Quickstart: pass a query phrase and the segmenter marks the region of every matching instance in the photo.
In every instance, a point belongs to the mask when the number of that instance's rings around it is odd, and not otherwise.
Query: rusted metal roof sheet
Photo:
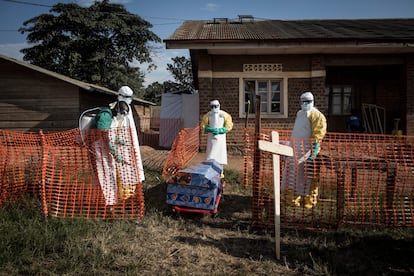
[[[195,40],[199,41],[254,40],[328,40],[382,40],[387,41],[414,40],[414,18],[408,19],[368,19],[336,20],[255,20],[246,22],[234,21],[215,22],[211,21],[186,21],[168,38],[164,41],[190,41]]]

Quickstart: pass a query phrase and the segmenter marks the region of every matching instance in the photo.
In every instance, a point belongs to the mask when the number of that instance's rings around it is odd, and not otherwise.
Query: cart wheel
[[[179,210],[178,212],[175,208],[171,208],[170,212],[172,217],[175,218],[179,217]]]

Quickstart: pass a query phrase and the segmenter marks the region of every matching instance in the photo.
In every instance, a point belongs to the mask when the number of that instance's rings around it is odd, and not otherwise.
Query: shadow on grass
[[[255,260],[274,259],[273,245],[268,239],[249,238],[237,238],[233,237],[216,239],[209,237],[201,239],[202,238],[195,238],[189,237],[179,236],[175,238],[178,242],[185,243],[192,246],[198,246],[200,245],[210,247],[214,247],[218,249],[224,253],[238,258],[245,258]]]
[[[346,229],[345,231],[300,229],[291,227],[281,229],[281,261],[285,265],[306,275],[414,275],[414,265],[412,261],[414,254],[414,231],[409,231],[407,236],[398,236],[399,229],[391,229],[390,232],[378,230],[372,230],[363,231],[351,229]],[[190,213],[180,214],[187,221],[197,226],[206,225],[212,228],[234,231],[236,233],[247,231],[253,234],[248,237],[192,237],[181,235],[175,238],[177,242],[196,246],[200,245],[217,248],[224,253],[239,258],[258,260],[275,260],[275,247],[273,235],[273,231],[262,233],[251,231],[250,211],[251,197],[224,193],[219,209],[218,217],[202,216]],[[166,216],[173,216],[172,209],[166,202],[167,183],[162,183],[145,190],[146,210],[162,212]],[[407,229],[402,229],[401,232],[407,231]]]
[[[373,236],[363,236],[346,233],[311,231],[302,230],[298,231],[283,230],[281,246],[281,263],[307,275],[413,275],[414,269],[412,258],[414,251],[414,239],[400,240],[385,234]],[[194,246],[200,246],[215,247],[224,253],[239,258],[245,258],[251,260],[275,260],[275,245],[273,239],[256,237],[248,238],[214,238],[210,237],[198,238],[179,236],[176,241]]]
[[[231,229],[242,224],[250,223],[251,197],[249,196],[243,196],[231,194],[227,194],[223,193],[218,208],[217,217],[212,218],[214,214],[202,214],[187,212],[181,212],[179,215],[184,218],[191,220],[195,222],[203,220],[203,223],[212,227]],[[173,213],[173,206],[166,204],[167,184],[164,182],[150,188],[144,191],[145,203],[145,208],[147,212],[156,211],[160,212],[166,216],[177,216],[177,214]],[[247,216],[248,221],[244,222]],[[249,227],[246,224],[243,228]],[[241,213],[243,217],[239,217]]]

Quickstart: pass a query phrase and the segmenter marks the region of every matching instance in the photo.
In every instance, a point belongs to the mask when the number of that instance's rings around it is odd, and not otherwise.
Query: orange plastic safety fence
[[[1,169],[1,203],[26,194],[31,191],[40,197],[42,201],[42,211],[47,215],[58,217],[72,218],[76,217],[106,219],[131,219],[142,217],[144,213],[144,199],[142,189],[142,181],[143,173],[139,168],[140,153],[134,150],[131,128],[119,128],[104,132],[97,130],[90,130],[81,132],[77,129],[50,133],[36,133],[26,134],[18,132],[0,131],[1,147],[0,155]]]
[[[185,128],[180,131],[174,140],[173,144],[166,161],[163,170],[162,176],[164,180],[171,176],[176,174],[179,170],[184,168],[197,154],[199,150],[199,126],[192,128]]]
[[[1,204],[7,201],[14,201],[20,199],[23,194],[38,194],[41,180],[41,137],[37,134],[16,132],[0,130],[0,204]]]
[[[337,227],[341,225],[377,225],[414,227],[414,137],[404,136],[361,134],[335,133],[328,133],[321,144],[321,152],[315,161],[305,160],[302,167],[297,165],[302,163],[298,156],[290,157],[281,157],[280,177],[281,175],[281,222],[285,225],[321,228],[328,227]],[[252,187],[253,194],[252,201],[252,224],[261,227],[273,226],[274,222],[273,175],[272,153],[257,150],[257,140],[252,129],[246,129],[245,136],[244,180],[242,185]],[[290,137],[290,131],[279,131],[280,143],[288,144]],[[270,141],[271,129],[262,129],[260,139]],[[303,147],[311,141],[295,141],[295,147]],[[300,182],[304,187],[305,193],[298,193]]]

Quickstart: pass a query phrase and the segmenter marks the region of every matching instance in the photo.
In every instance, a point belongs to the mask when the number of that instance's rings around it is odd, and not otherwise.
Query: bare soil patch
[[[140,146],[141,151],[141,155],[143,162],[143,164],[153,169],[158,169],[163,167],[167,158],[168,158],[169,150],[160,150],[147,146]],[[228,164],[223,168],[238,171],[242,171],[243,156],[239,155],[234,155],[228,154]],[[188,165],[193,165],[198,164],[205,160],[206,155],[205,152],[199,152],[191,161]]]

